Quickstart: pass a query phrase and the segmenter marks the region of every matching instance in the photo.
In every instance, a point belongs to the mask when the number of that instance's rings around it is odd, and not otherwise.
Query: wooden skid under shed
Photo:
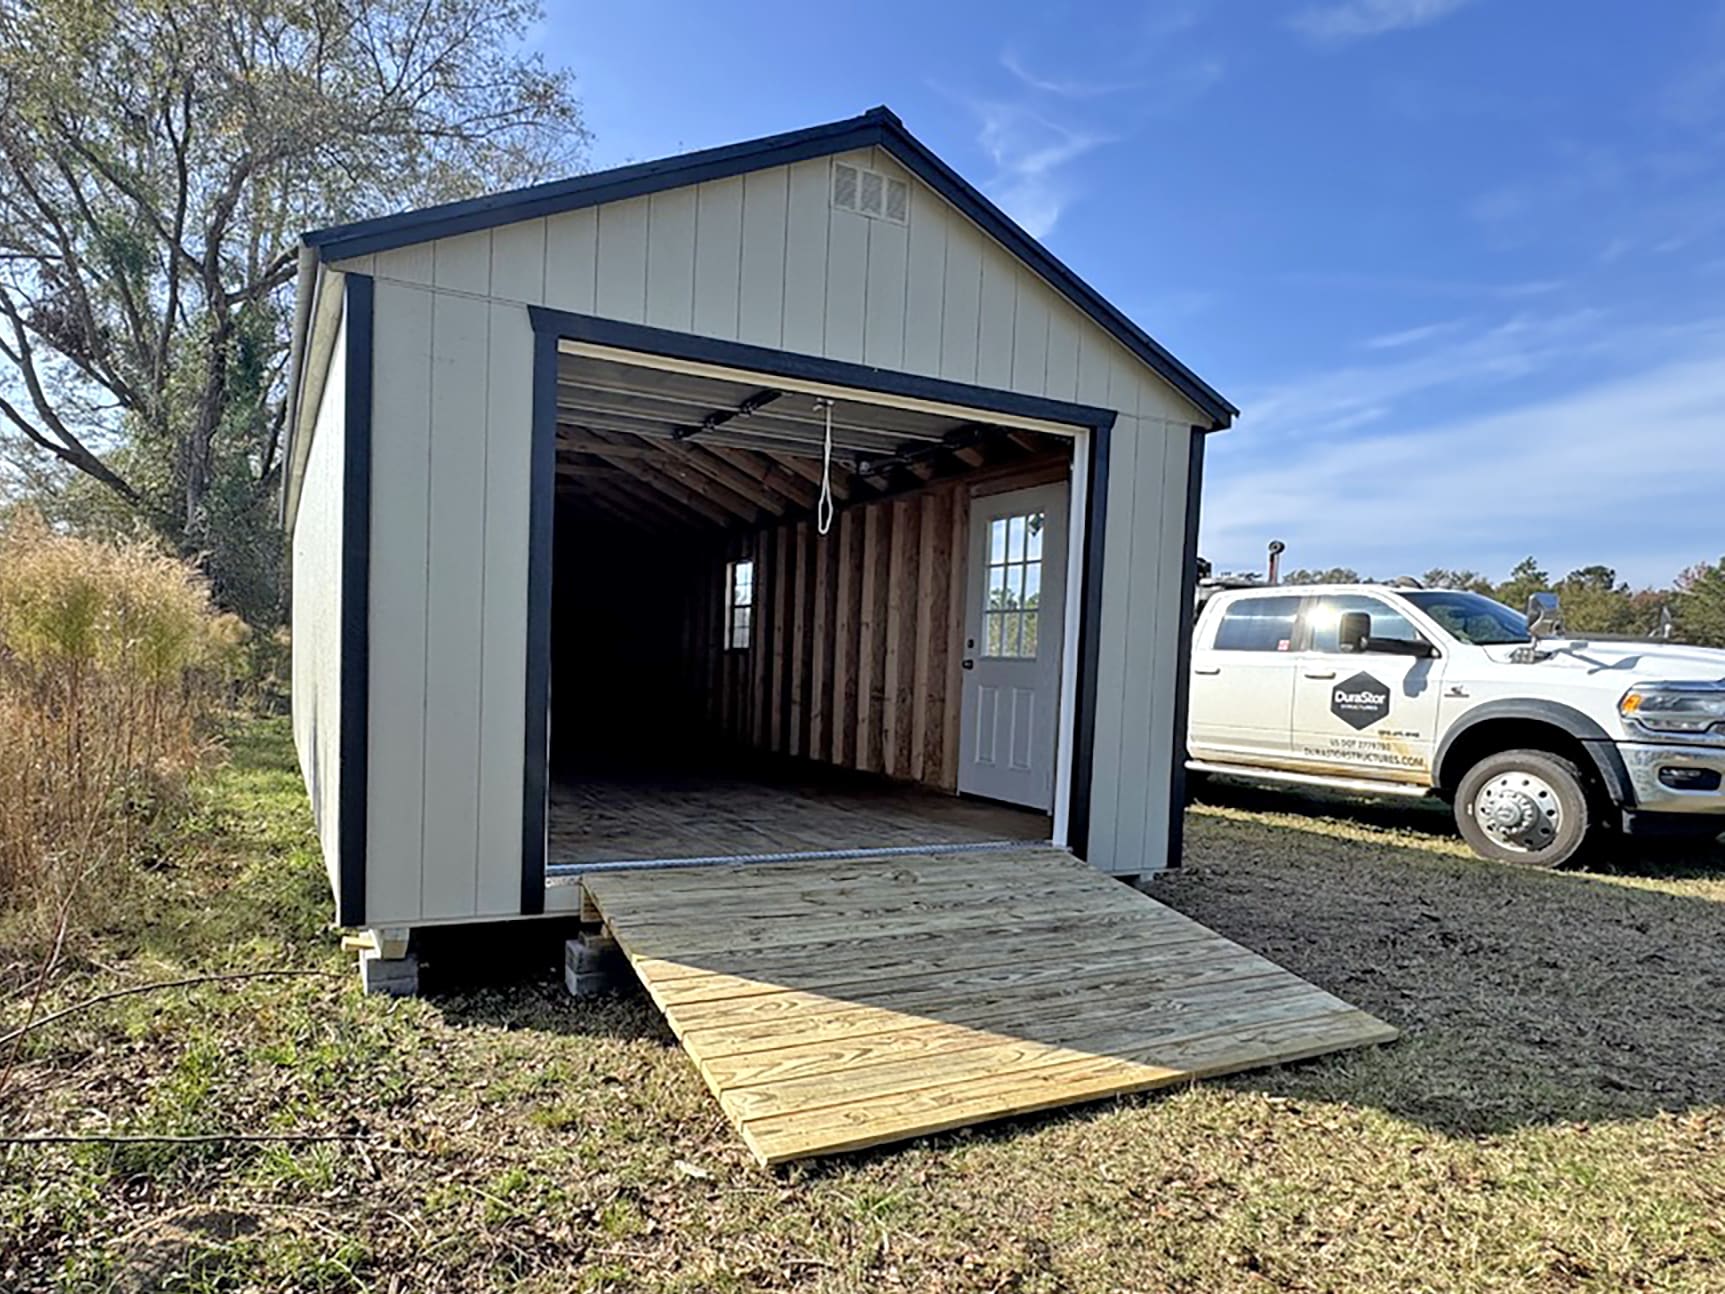
[[[987,855],[906,857],[859,863],[809,862],[591,874],[581,884],[754,1156],[765,1165],[841,1152],[975,1123],[1391,1040],[1395,1029],[1057,849],[1029,848]]]

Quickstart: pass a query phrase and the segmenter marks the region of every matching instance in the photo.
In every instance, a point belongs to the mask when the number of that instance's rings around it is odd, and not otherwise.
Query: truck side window
[[[1228,606],[1218,627],[1213,647],[1217,650],[1264,652],[1290,651],[1299,609],[1303,599],[1298,596],[1241,598]]]
[[[1310,651],[1322,653],[1339,653],[1338,633],[1341,616],[1349,612],[1367,612],[1371,618],[1371,634],[1373,638],[1415,641],[1421,636],[1402,615],[1378,599],[1361,595],[1333,595],[1321,599],[1308,614],[1307,619],[1310,632]]]

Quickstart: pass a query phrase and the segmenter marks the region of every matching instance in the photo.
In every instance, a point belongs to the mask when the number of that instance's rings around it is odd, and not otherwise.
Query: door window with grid
[[[1038,512],[995,518],[990,522],[984,593],[984,655],[991,658],[1035,659],[1038,653],[1040,593],[1042,580],[1044,513]]]
[[[727,617],[725,644],[729,650],[745,650],[750,646],[753,602],[753,561],[743,560],[728,563],[726,570],[726,595]]]

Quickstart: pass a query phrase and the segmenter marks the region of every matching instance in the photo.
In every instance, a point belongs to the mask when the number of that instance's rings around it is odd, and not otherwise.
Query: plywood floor
[[[1049,815],[859,774],[762,766],[727,772],[708,769],[628,771],[561,777],[552,784],[548,821],[548,862],[552,865],[767,854],[807,853],[868,848],[967,844],[1004,840],[1047,841],[1052,830]]]
[[[1390,1040],[1395,1029],[1059,850],[1028,848],[1007,853],[924,856],[860,863],[796,863],[596,874],[583,878],[585,892],[756,1158],[766,1165],[851,1150],[960,1126]]]

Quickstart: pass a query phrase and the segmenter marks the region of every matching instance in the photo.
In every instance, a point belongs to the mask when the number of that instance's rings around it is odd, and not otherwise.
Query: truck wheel
[[[1572,860],[1587,842],[1594,821],[1582,774],[1571,761],[1541,750],[1513,750],[1489,756],[1473,766],[1461,779],[1453,805],[1460,833],[1474,851],[1486,859],[1544,868],[1558,867]]]

